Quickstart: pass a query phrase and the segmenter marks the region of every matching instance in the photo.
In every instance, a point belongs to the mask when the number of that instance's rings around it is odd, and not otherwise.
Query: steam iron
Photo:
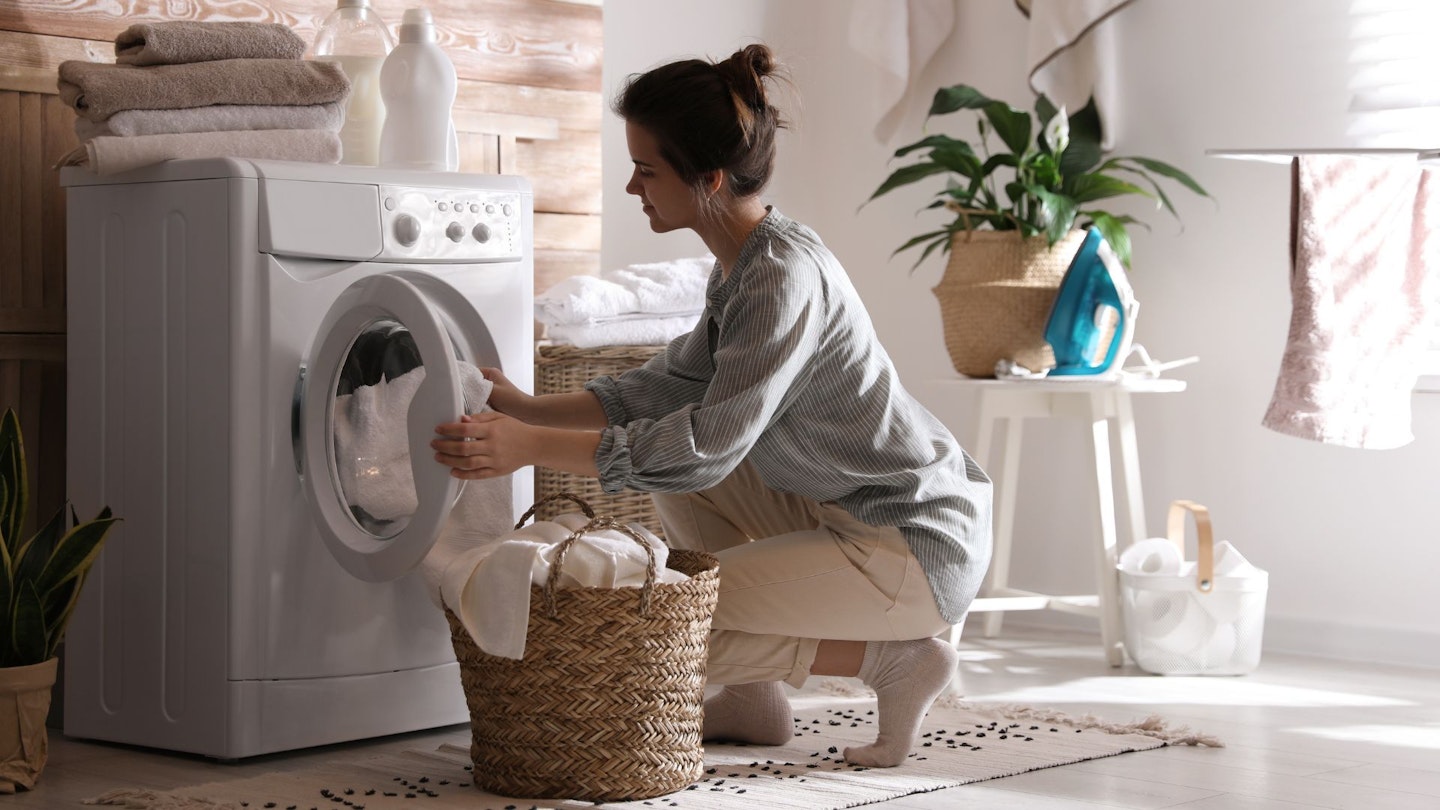
[[[1047,378],[1107,375],[1115,373],[1129,351],[1139,306],[1122,264],[1097,228],[1091,228],[1062,280],[1043,334],[1053,350],[1057,365],[1047,373]]]

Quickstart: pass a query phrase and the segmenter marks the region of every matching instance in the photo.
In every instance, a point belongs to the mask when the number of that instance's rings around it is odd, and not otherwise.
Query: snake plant
[[[106,506],[95,519],[82,523],[68,502],[30,538],[22,537],[29,490],[22,435],[18,418],[13,410],[8,408],[0,422],[0,606],[3,629],[0,633],[0,667],[15,667],[42,663],[55,655],[91,565],[99,554],[106,534],[117,520]],[[70,515],[70,526],[66,529],[66,512]]]

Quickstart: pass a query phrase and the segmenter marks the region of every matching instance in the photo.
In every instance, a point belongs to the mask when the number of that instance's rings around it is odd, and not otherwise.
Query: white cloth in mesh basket
[[[1240,675],[1253,671],[1260,661],[1268,574],[1246,561],[1229,543],[1214,543],[1207,509],[1190,501],[1174,501],[1170,508],[1168,538],[1153,538],[1133,545],[1120,557],[1120,592],[1127,652],[1137,665],[1150,673],[1165,675]],[[1185,514],[1195,516],[1198,539],[1198,561],[1186,562],[1183,558]]]

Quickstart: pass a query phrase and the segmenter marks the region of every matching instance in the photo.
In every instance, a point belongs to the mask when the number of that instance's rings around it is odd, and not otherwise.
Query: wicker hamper
[[[614,376],[641,365],[665,349],[662,345],[580,348],[568,345],[540,345],[536,360],[536,394],[564,393],[581,390],[586,382],[600,376]],[[538,466],[535,471],[536,500],[543,502],[548,496],[564,492],[573,493],[588,502],[598,513],[610,516],[624,523],[638,523],[657,534],[661,532],[656,510],[649,494],[630,490],[612,494],[604,492],[597,479],[578,476]],[[549,520],[564,509],[565,504],[551,501],[537,511],[537,519]]]
[[[699,780],[703,767],[701,729],[709,630],[718,592],[718,560],[707,553],[670,550],[667,566],[690,576],[686,581],[669,584],[655,582],[653,555],[645,587],[555,589],[567,548],[586,531],[608,529],[624,532],[649,549],[633,530],[609,517],[596,517],[589,506],[572,495],[560,493],[550,497],[577,501],[592,520],[559,546],[546,586],[532,586],[526,645],[522,660],[494,657],[481,651],[455,616],[446,610],[471,719],[473,776],[475,787],[504,795],[532,798],[564,798],[595,802],[645,799],[681,790]],[[552,505],[542,500],[521,519],[517,529],[540,507]]]

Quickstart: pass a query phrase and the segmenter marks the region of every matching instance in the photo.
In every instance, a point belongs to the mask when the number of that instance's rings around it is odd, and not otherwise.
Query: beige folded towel
[[[191,63],[231,59],[299,59],[305,51],[306,43],[286,25],[275,23],[174,21],[134,24],[115,38],[116,63],[138,66]]]
[[[83,141],[102,136],[127,136],[239,130],[310,129],[337,131],[343,126],[345,109],[338,101],[324,104],[297,106],[244,105],[221,105],[171,110],[128,110],[116,113],[104,121],[96,122],[77,117],[74,128],[78,139]]]
[[[101,122],[119,111],[138,109],[182,109],[227,104],[256,105],[308,105],[342,101],[349,97],[350,83],[338,63],[281,59],[245,59],[144,67],[68,60],[59,64],[59,93],[62,100],[84,118]]]
[[[229,157],[326,163],[337,163],[342,153],[338,133],[321,130],[257,130],[239,131],[146,135],[129,137],[100,137],[89,140],[62,161],[64,165],[88,165],[97,175],[108,175],[172,159]]]

